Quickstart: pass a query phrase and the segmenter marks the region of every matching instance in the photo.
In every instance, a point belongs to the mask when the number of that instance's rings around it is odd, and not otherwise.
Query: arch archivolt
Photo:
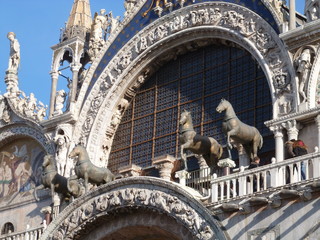
[[[284,45],[272,27],[258,15],[248,9],[235,4],[216,2],[210,2],[189,6],[173,12],[155,21],[131,39],[107,65],[91,90],[81,110],[76,129],[75,141],[80,141],[86,145],[91,158],[96,160],[98,152],[102,150],[97,148],[101,143],[108,128],[105,123],[110,122],[121,100],[126,96],[133,97],[137,89],[146,80],[147,69],[165,53],[189,42],[210,39],[224,39],[239,45],[251,53],[262,68],[268,80],[274,108],[274,119],[282,114],[287,114],[296,110],[296,84],[293,80],[295,75],[289,56]]]
[[[176,220],[177,224],[187,230],[193,237],[193,239],[226,239],[225,233],[221,229],[218,222],[213,219],[209,211],[192,197],[190,194],[176,185],[157,178],[143,177],[135,177],[115,181],[100,187],[72,203],[48,226],[41,239],[50,239],[55,240],[66,239],[78,239],[77,236],[81,236],[85,239],[84,232],[92,232],[99,227],[95,222],[102,218],[104,222],[108,221],[108,217],[123,213],[129,213],[134,210],[138,212],[151,211],[157,214],[164,215],[172,219]],[[125,224],[122,226],[117,226],[118,230],[127,227]],[[183,237],[182,231],[179,237]],[[126,214],[122,215],[126,219]],[[112,217],[110,221],[112,225]],[[135,226],[134,222],[131,226]]]
[[[54,154],[55,150],[53,145],[49,143],[49,141],[44,134],[40,131],[31,127],[27,126],[19,125],[21,126],[9,126],[3,129],[1,129],[0,138],[0,147],[6,144],[7,142],[20,137],[29,137],[35,140],[45,149],[46,153],[53,154]]]
[[[312,67],[309,78],[309,82],[307,92],[308,101],[307,101],[309,105],[309,109],[320,106],[320,76],[320,47],[318,46],[312,46],[309,48],[313,49],[313,52],[315,55]]]

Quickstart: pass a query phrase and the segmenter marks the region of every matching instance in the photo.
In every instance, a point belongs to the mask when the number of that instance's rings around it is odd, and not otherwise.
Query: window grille
[[[123,116],[122,121],[116,132],[109,161],[109,168],[114,171],[125,165],[134,164],[144,167],[151,166],[153,158],[166,154],[172,155],[180,159],[179,128],[179,120],[180,114],[184,109],[192,112],[193,124],[196,132],[200,134],[213,137],[221,144],[226,144],[225,136],[222,132],[222,121],[224,114],[217,113],[215,109],[222,98],[229,99],[240,119],[245,123],[256,126],[264,137],[266,149],[261,149],[258,156],[269,155],[273,144],[272,133],[264,126],[263,122],[272,118],[272,107],[269,86],[266,78],[257,63],[247,51],[239,48],[221,45],[212,45],[178,57],[164,65],[143,84]]]

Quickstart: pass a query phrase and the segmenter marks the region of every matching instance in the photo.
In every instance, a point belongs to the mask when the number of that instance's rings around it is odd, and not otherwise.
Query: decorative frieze
[[[112,212],[121,209],[130,211],[130,207],[134,206],[137,209],[149,209],[172,217],[182,224],[194,235],[195,239],[207,240],[211,239],[215,239],[215,235],[211,226],[207,223],[206,219],[202,218],[197,211],[190,207],[187,203],[183,202],[178,198],[167,193],[157,190],[130,188],[125,188],[127,189],[112,191],[104,194],[88,201],[68,215],[63,222],[59,224],[52,235],[52,240],[57,240],[64,239],[68,240],[75,239],[75,237],[85,226],[87,224],[93,221],[98,216],[107,215]]]

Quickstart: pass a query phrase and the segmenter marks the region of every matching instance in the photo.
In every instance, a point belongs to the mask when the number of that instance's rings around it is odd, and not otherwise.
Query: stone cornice
[[[289,114],[273,120],[267,121],[264,124],[268,127],[274,126],[275,125],[279,125],[288,121],[295,120],[296,120],[302,123],[307,122],[314,122],[314,117],[320,114],[320,108],[314,108],[312,109],[311,109],[300,112]]]
[[[310,44],[315,42],[319,42],[320,38],[320,18],[319,20],[313,21],[304,25],[301,26],[293,30],[280,34],[280,38],[284,40],[290,51],[298,48],[304,45]]]

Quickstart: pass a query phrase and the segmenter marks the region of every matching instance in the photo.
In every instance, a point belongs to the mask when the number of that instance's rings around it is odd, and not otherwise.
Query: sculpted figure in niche
[[[320,4],[320,0],[306,0],[305,3],[305,14],[307,18],[307,22],[313,21],[319,19],[319,14],[320,16],[319,10]]]
[[[64,90],[61,90],[57,91],[55,102],[55,108],[54,115],[59,115],[63,113],[63,109],[64,105],[67,95],[65,91]]]
[[[20,45],[17,39],[15,39],[15,33],[11,32],[9,32],[7,36],[7,37],[10,41],[10,55],[8,67],[8,70],[15,71],[17,71],[20,63]]]
[[[297,73],[299,80],[299,92],[302,98],[301,103],[303,103],[307,101],[307,98],[305,92],[305,88],[309,75],[312,64],[311,63],[311,50],[308,48],[307,48],[303,50],[300,56],[297,61]]]

